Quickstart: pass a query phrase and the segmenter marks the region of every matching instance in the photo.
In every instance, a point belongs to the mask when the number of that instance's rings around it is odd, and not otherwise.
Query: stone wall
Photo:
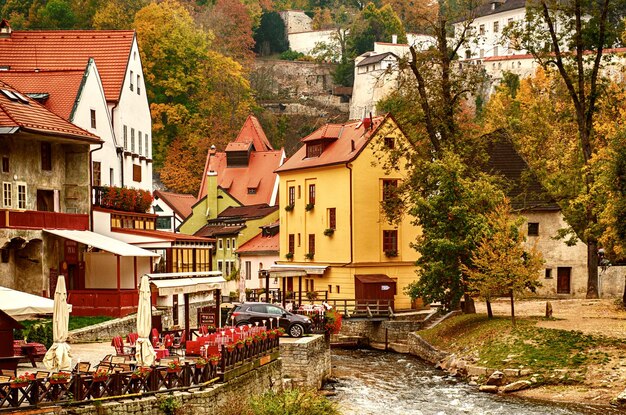
[[[288,339],[282,338],[280,344],[280,351],[283,367],[283,377],[286,383],[292,386],[299,386],[313,388],[321,388],[325,379],[331,376],[331,364],[330,347],[324,336],[320,335],[316,335],[309,337],[305,337],[298,339]]]
[[[408,340],[408,333],[422,329],[423,321],[396,321],[392,320],[386,321],[357,320],[351,319],[343,319],[340,336],[357,337],[366,338],[372,343],[385,343],[386,339],[388,343],[406,343]]]
[[[408,338],[408,343],[409,353],[413,355],[417,356],[424,360],[433,364],[440,362],[447,354],[447,353],[440,350],[436,348],[427,342],[416,333],[409,333]]]
[[[99,342],[111,340],[114,336],[122,336],[124,339],[128,333],[136,332],[136,313],[122,318],[106,321],[98,324],[75,330],[70,331],[68,341],[71,343],[78,343]]]
[[[281,374],[282,361],[279,359],[275,361],[251,371],[226,383],[215,384],[203,391],[197,390],[182,392],[176,392],[172,395],[165,394],[147,397],[140,400],[127,399],[119,401],[104,402],[97,405],[76,406],[65,408],[56,407],[37,412],[44,415],[76,415],[89,414],[126,415],[155,414],[163,414],[160,405],[164,398],[171,396],[177,401],[183,413],[190,415],[217,415],[224,412],[222,408],[228,407],[233,411],[233,404],[246,397],[257,395],[270,390],[278,391],[282,389]]]
[[[252,83],[262,99],[299,99],[306,97],[331,94],[334,85],[331,73],[335,65],[311,62],[288,61],[265,59],[256,59],[251,77]]]

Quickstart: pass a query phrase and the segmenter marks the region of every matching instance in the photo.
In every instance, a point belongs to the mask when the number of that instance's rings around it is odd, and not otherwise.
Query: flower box
[[[64,384],[68,383],[69,380],[67,379],[50,379],[50,384],[54,385],[57,384]]]
[[[93,379],[94,382],[105,382],[108,378],[108,376],[94,376]]]
[[[11,384],[10,382],[10,387],[14,389],[22,388],[28,386],[29,382],[12,382]]]
[[[177,368],[167,368],[167,373],[179,373],[181,370],[181,368],[179,367]]]

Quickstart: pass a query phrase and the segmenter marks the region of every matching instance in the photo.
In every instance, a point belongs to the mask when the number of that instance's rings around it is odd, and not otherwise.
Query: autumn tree
[[[487,225],[477,244],[476,249],[472,251],[471,265],[464,264],[462,267],[468,278],[467,285],[472,290],[481,298],[487,301],[489,317],[492,317],[490,302],[492,298],[506,295],[510,297],[512,323],[515,327],[515,314],[514,297],[528,291],[534,292],[539,285],[538,278],[543,266],[543,258],[534,245],[529,247],[525,243],[525,239],[520,228],[525,220],[521,217],[515,217],[512,213],[509,203],[506,201],[485,215]]]
[[[575,127],[574,134],[569,135],[563,130],[560,135],[574,148],[579,158],[575,168],[567,168],[559,175],[568,175],[569,181],[578,183],[574,191],[556,198],[573,234],[587,245],[587,298],[598,298],[598,241],[600,228],[596,201],[592,195],[597,177],[591,165],[599,150],[598,146],[603,140],[597,136],[594,125],[598,109],[597,104],[603,93],[602,71],[604,64],[605,49],[612,46],[618,39],[622,25],[620,15],[624,5],[622,0],[602,0],[595,2],[576,0],[565,2],[554,0],[539,0],[528,4],[525,21],[512,26],[505,32],[515,48],[529,51],[543,68],[554,71],[564,88],[564,95],[569,101],[571,113],[558,115],[570,115]],[[551,129],[562,130],[563,123],[552,123]],[[559,179],[543,175],[546,180]],[[554,159],[545,162],[559,162]]]
[[[113,30],[128,29],[132,28],[135,15],[138,11],[149,3],[148,0],[110,0],[103,3],[96,11],[93,18],[93,28],[101,30]]]

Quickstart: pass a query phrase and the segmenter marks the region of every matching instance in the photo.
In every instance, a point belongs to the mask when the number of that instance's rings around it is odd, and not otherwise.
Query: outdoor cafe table
[[[169,351],[170,350],[157,348],[158,349],[154,349],[155,351],[157,360],[159,360],[162,358],[171,356],[170,355]]]

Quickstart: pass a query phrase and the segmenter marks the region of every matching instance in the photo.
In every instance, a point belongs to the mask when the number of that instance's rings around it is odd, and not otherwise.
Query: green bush
[[[271,391],[251,399],[250,404],[254,415],[339,415],[340,413],[335,404],[314,390],[305,390],[294,389],[278,393]]]
[[[281,60],[285,60],[294,61],[302,58],[306,55],[300,52],[294,51],[290,49],[290,50],[285,51],[280,54],[279,57]]]
[[[26,338],[28,342],[35,342],[44,344],[48,349],[53,343],[53,333],[52,326],[51,322],[43,322],[31,326],[26,334]]]

